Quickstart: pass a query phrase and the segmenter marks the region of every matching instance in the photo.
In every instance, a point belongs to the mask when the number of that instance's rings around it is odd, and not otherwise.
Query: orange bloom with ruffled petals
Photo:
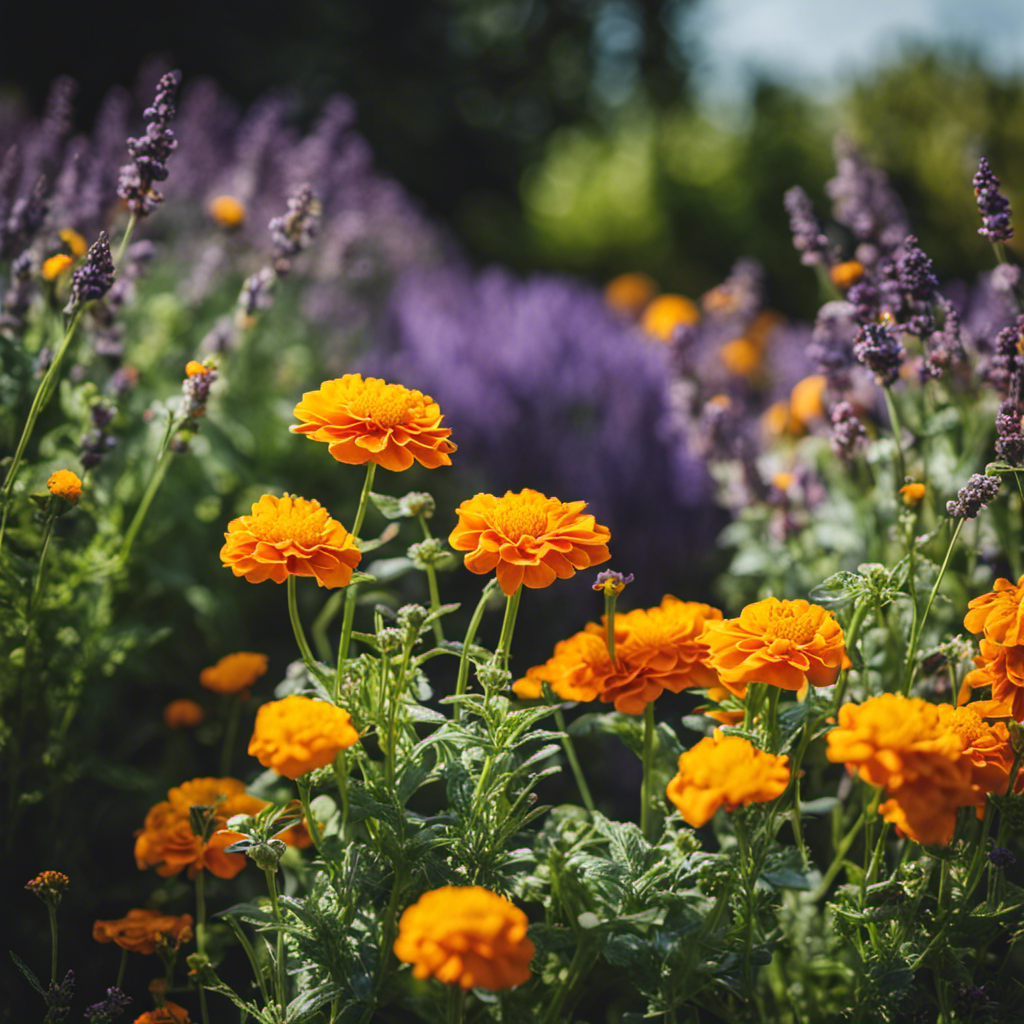
[[[192,935],[193,918],[188,914],[178,916],[165,914],[157,910],[136,908],[129,911],[124,918],[113,920],[95,920],[93,927],[93,938],[100,943],[113,943],[124,950],[145,955],[153,954],[161,943],[178,946],[189,941]]]
[[[816,686],[832,686],[844,664],[845,654],[843,632],[834,616],[825,609],[804,600],[782,600],[771,597],[744,607],[739,618],[709,622],[703,640],[711,649],[706,663],[717,672],[721,684],[739,697],[744,697],[748,683],[763,682],[787,690],[798,691],[807,683]]]
[[[251,583],[259,583],[269,579],[282,584],[290,575],[315,577],[319,586],[331,588],[347,586],[361,556],[354,539],[342,525],[331,518],[319,502],[289,495],[279,498],[266,493],[252,508],[252,514],[234,519],[229,524],[220,556],[224,565]]]
[[[268,660],[265,654],[253,652],[234,652],[220,658],[216,664],[202,670],[199,679],[201,685],[215,692],[232,695],[247,695],[258,679],[266,673],[268,666]]]
[[[403,913],[399,922],[399,933],[393,948],[397,959],[413,964],[413,977],[422,980],[433,976],[445,984],[458,985],[463,989],[480,988],[495,991],[511,988],[530,979],[529,964],[535,952],[534,944],[527,936],[528,920],[524,913],[503,897],[479,886],[446,886],[426,893]]]
[[[979,817],[983,814],[987,793],[1005,794],[1009,784],[1009,777],[1014,758],[1007,726],[1002,721],[991,725],[984,720],[988,709],[984,706],[967,705],[955,708],[947,703],[939,706],[940,720],[945,728],[960,738],[962,746],[961,759],[969,764]]]
[[[545,664],[528,669],[525,677],[514,684],[513,689],[521,697],[534,698],[542,695],[542,682],[547,682],[555,693],[567,700],[588,701],[598,698],[626,714],[639,714],[666,689],[676,693],[688,688],[714,686],[718,677],[705,663],[709,648],[701,639],[706,623],[721,618],[721,612],[705,604],[681,601],[667,594],[659,606],[649,609],[639,609],[615,616],[615,664],[611,660],[607,647],[605,618],[599,623],[589,623],[582,632],[556,645],[553,656]]]
[[[502,498],[482,492],[461,503],[456,511],[460,521],[448,538],[452,548],[469,552],[465,558],[466,568],[479,575],[495,569],[499,584],[506,595],[511,595],[522,585],[532,588],[547,587],[557,578],[568,579],[577,571],[609,560],[610,531],[597,523],[592,515],[582,513],[587,504],[581,501],[565,503],[530,489],[515,494],[508,490]]]
[[[983,634],[987,641],[1007,647],[1024,645],[1024,575],[1015,585],[1005,578],[997,578],[992,591],[968,602],[969,610],[964,619],[965,628],[975,634]]]
[[[248,749],[249,754],[256,757],[262,765],[294,780],[310,771],[330,764],[339,752],[356,743],[360,736],[352,724],[348,712],[331,704],[296,695],[262,705],[258,710],[253,734]]]
[[[407,469],[416,461],[430,469],[451,465],[449,454],[457,449],[449,439],[451,429],[440,426],[443,416],[437,403],[428,394],[357,373],[324,382],[318,390],[305,393],[293,413],[302,423],[290,427],[293,432],[307,435],[312,440],[327,443],[330,454],[340,462],[359,465],[372,462],[395,472]]]
[[[186,1009],[170,1001],[165,1001],[164,1006],[148,1011],[137,1017],[133,1024],[191,1024],[190,1018]]]
[[[680,756],[677,773],[669,783],[665,793],[686,821],[695,828],[709,822],[719,808],[724,806],[727,811],[753,803],[768,802],[781,796],[789,784],[790,774],[787,755],[777,756],[758,749],[743,737],[726,736],[717,728],[712,737],[706,737]]]
[[[74,472],[67,470],[58,470],[49,477],[46,486],[50,493],[68,503],[74,505],[79,501],[82,490],[82,481]]]
[[[205,719],[205,712],[201,705],[194,701],[186,698],[181,698],[169,702],[165,707],[163,713],[164,721],[168,728],[173,729],[192,728],[200,724]]]
[[[967,673],[963,681],[962,692],[991,685],[992,699],[1003,707],[997,714],[990,710],[985,717],[1010,717],[1019,722],[1024,720],[1024,645],[1005,647],[982,638],[979,644],[980,654],[974,658],[975,669]]]

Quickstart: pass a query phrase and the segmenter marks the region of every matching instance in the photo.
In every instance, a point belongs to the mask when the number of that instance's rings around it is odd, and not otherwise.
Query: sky
[[[913,41],[960,44],[975,48],[993,71],[1024,74],[1024,0],[701,0],[688,16],[687,35],[698,43],[700,56],[694,82],[702,98],[712,101],[742,99],[757,72],[827,93],[836,90],[853,74],[866,71],[898,54],[902,44]]]

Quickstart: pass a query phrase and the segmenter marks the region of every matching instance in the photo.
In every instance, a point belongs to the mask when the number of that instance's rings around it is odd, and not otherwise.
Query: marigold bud
[[[41,276],[46,281],[54,281],[65,271],[72,265],[73,261],[72,257],[63,253],[59,253],[50,257],[43,262],[41,269]]]
[[[244,203],[239,199],[230,195],[219,195],[210,201],[207,208],[210,217],[220,226],[229,229],[239,228],[245,222],[247,213]]]
[[[82,487],[82,481],[75,473],[69,470],[58,470],[47,479],[47,488],[52,495],[72,505],[77,504],[81,495]]]

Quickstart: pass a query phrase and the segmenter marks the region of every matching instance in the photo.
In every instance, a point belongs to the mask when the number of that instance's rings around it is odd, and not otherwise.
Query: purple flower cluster
[[[81,266],[73,273],[69,300],[64,311],[66,316],[70,317],[88,303],[101,299],[108,293],[114,283],[115,271],[108,238],[105,232],[101,231],[98,238],[90,247]]]
[[[966,485],[958,492],[956,499],[948,502],[946,508],[948,513],[951,517],[960,519],[975,518],[982,509],[994,499],[999,489],[1001,481],[999,477],[980,474],[973,474]]]
[[[804,190],[797,185],[787,190],[784,197],[785,208],[789,215],[794,246],[800,254],[801,262],[809,266],[827,263],[827,252],[828,240],[815,216],[812,203]]]
[[[973,179],[974,190],[983,225],[977,232],[994,243],[1006,242],[1013,237],[1013,229],[1010,220],[1011,211],[1009,202],[1000,191],[1000,180],[993,172],[986,158],[982,157],[979,162],[979,167]]]
[[[120,173],[117,194],[124,199],[133,215],[140,217],[148,215],[163,201],[163,196],[153,185],[168,178],[167,160],[179,144],[170,125],[176,114],[175,100],[181,73],[173,71],[162,76],[157,85],[154,101],[143,113],[146,124],[145,134],[137,138],[129,138],[127,143],[132,162],[122,167]]]

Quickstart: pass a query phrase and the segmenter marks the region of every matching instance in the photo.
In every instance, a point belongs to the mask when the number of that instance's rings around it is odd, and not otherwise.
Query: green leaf
[[[32,987],[42,996],[46,999],[46,993],[32,969],[12,951],[10,951],[10,956],[17,967]]]

